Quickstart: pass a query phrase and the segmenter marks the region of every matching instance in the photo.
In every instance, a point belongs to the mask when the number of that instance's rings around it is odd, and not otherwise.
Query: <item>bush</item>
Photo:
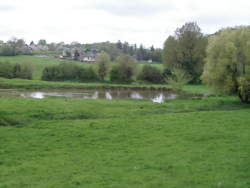
[[[173,74],[171,70],[167,68],[165,68],[163,72],[163,77],[166,78],[171,77]]]
[[[155,67],[148,65],[144,65],[141,72],[140,73],[138,77],[139,80],[141,80],[153,83],[162,83],[164,82],[164,78],[163,75],[160,70]]]
[[[135,72],[136,64],[135,60],[130,56],[126,55],[122,56],[119,56],[116,61],[117,61],[117,65],[113,66],[111,71],[110,74],[110,79],[111,81],[120,82],[131,82],[133,81],[133,77]]]
[[[171,76],[166,79],[167,83],[171,85],[171,88],[175,91],[176,91],[180,92],[183,88],[183,86],[189,82],[192,78],[191,76],[186,73],[187,72],[181,69],[174,69],[173,73],[172,71],[172,76]]]
[[[10,78],[8,79],[13,78],[13,65],[7,62],[0,62],[0,77],[8,78]]]
[[[27,63],[22,63],[24,64],[15,64],[13,70],[13,78],[18,78],[27,79],[31,80],[32,78],[33,69],[31,64]]]
[[[13,65],[7,62],[3,63],[0,62],[0,77],[3,77],[11,79],[12,78],[33,79],[32,78],[32,76],[33,70],[31,65],[27,63],[18,64]]]
[[[42,78],[42,80],[49,81],[94,81],[98,80],[98,76],[97,75],[92,68],[84,68],[74,64],[70,63],[62,63],[60,64],[55,66],[45,67],[43,71]]]
[[[58,78],[58,79],[63,81],[66,80],[77,80],[79,72],[80,67],[79,66],[72,63],[61,63],[60,65],[59,63],[58,70],[59,68],[58,75],[57,74]]]
[[[74,80],[78,80],[78,78],[80,67],[74,64],[70,63],[62,63],[56,66],[45,67],[43,71],[42,78],[42,80],[51,81],[57,81]]]
[[[96,81],[100,80],[98,78],[98,76],[92,68],[82,68],[79,70],[79,74],[78,77],[80,81]]]
[[[49,81],[56,81],[58,79],[59,71],[58,66],[52,66],[50,67],[45,67],[42,74],[42,80]]]

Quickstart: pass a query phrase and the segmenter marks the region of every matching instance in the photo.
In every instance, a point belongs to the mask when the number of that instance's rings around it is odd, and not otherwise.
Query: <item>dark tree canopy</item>
[[[207,40],[205,36],[201,32],[200,27],[194,22],[189,22],[184,25],[180,28],[177,28],[174,36],[169,36],[164,45],[163,57],[165,65],[170,69],[176,69],[176,68],[185,70],[189,74],[192,76],[192,82],[198,82],[202,72],[203,68],[203,62],[205,55],[205,49],[207,44]]]

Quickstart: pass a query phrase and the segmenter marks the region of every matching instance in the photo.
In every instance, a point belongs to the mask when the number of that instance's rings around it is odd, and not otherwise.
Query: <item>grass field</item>
[[[10,56],[12,57],[4,56],[0,56],[0,62],[20,63],[31,63],[31,64],[33,67],[34,72],[33,75],[33,79],[36,80],[40,80],[41,78],[43,69],[47,66],[56,65],[57,65],[62,62],[68,62],[76,64],[87,67],[91,66],[95,67],[94,63],[81,62],[62,59],[50,57],[46,57],[30,56]],[[161,70],[163,70],[163,66],[164,65],[155,63],[151,65],[154,66]],[[144,61],[140,62],[139,61],[139,65],[137,69],[137,72],[139,72],[144,64],[146,64],[146,62],[142,62]]]
[[[32,99],[0,97],[0,188],[74,188],[78,187],[95,188],[196,188],[250,188],[250,105],[242,104],[236,96],[211,96],[206,98],[176,99],[160,104],[144,100],[97,100],[50,97],[42,100]],[[24,56],[16,57],[0,57],[0,61],[19,62],[31,62],[35,69],[34,80],[10,79],[0,78],[0,88],[27,89],[59,89],[128,87],[133,88],[164,89],[171,89],[169,85],[126,84],[98,83],[54,82],[40,81],[41,71],[45,66],[61,63],[60,59]],[[210,89],[202,85],[189,85],[184,87],[184,91],[190,93],[212,93]],[[91,64],[81,63],[83,67]],[[159,69],[163,65],[157,65]]]
[[[69,62],[77,64],[83,66],[88,66],[92,65],[90,63],[73,61],[62,59],[50,57],[46,57],[30,56],[9,56],[11,57],[5,56],[0,56],[0,62],[20,63],[29,63],[31,64],[34,71],[33,75],[33,79],[38,80],[42,79],[41,78],[43,69],[47,66],[57,65],[62,62]]]
[[[140,187],[147,188],[174,188],[215,188],[219,187],[228,188],[250,188],[250,138],[250,107],[240,103],[238,99],[233,97],[210,97],[203,99],[175,100],[160,104],[142,100],[89,100],[58,98],[50,98],[42,100],[11,98],[0,98],[0,188],[69,188],[82,187],[95,188],[99,187],[136,188]]]

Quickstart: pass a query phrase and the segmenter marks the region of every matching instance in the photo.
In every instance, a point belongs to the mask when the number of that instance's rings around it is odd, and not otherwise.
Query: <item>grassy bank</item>
[[[67,82],[54,82],[35,80],[14,79],[10,79],[0,78],[0,88],[5,89],[3,88],[10,89],[12,88],[17,89],[74,89],[95,88],[118,88],[116,87],[125,88],[132,88],[153,89],[171,89],[171,86],[167,85],[139,84],[141,83],[127,84],[122,84],[102,83],[89,83]],[[203,85],[187,85],[185,86],[184,87],[184,91],[190,93],[210,93],[211,95],[212,91],[209,88]]]
[[[0,188],[10,188],[44,188],[107,187],[136,188],[141,187],[149,188],[153,187],[200,188],[222,187],[229,188],[248,188],[250,184],[250,161],[249,157],[250,151],[250,109],[248,105],[242,105],[237,98],[231,97],[222,98],[218,97],[210,97],[205,99],[177,100],[169,101],[163,104],[158,104],[142,100],[89,100],[58,98],[50,98],[42,100],[26,99],[16,99],[0,98]]]

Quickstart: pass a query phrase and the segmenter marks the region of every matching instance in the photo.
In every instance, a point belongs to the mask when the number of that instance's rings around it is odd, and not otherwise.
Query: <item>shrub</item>
[[[92,68],[82,68],[79,70],[79,74],[78,77],[80,81],[96,81],[100,80],[98,78],[98,76]]]
[[[172,71],[170,69],[166,68],[165,68],[163,72],[163,77],[166,78],[173,76],[172,75]]]
[[[186,73],[187,72],[181,69],[174,69],[173,74],[172,72],[172,76],[168,77],[166,80],[168,84],[170,84],[172,89],[176,91],[181,91],[184,85],[188,83],[192,78],[191,76]]]
[[[33,69],[31,64],[29,63],[24,63],[22,64],[15,64],[13,70],[13,78],[18,78],[27,79],[31,80],[32,79]]]
[[[74,64],[70,63],[62,63],[56,66],[45,67],[43,71],[42,78],[42,80],[51,81],[57,81],[74,80],[78,80],[78,78],[80,67]]]
[[[58,79],[57,76],[59,73],[58,73],[59,71],[58,66],[53,66],[49,67],[45,67],[42,74],[42,80],[49,81],[56,81]]]
[[[11,78],[17,78],[28,79],[32,79],[32,75],[33,71],[31,64],[25,63],[20,64],[18,63],[14,65],[11,64],[7,62],[1,63],[0,61],[0,77]]]
[[[164,82],[164,78],[163,75],[160,70],[155,67],[148,65],[144,65],[141,72],[140,73],[138,77],[139,80],[141,80],[153,83],[162,83]]]
[[[80,67],[72,63],[61,63],[60,65],[59,63],[58,70],[59,68],[58,75],[58,79],[61,80],[77,80],[79,72]]]
[[[13,78],[13,65],[7,62],[0,62],[0,77],[9,78]]]
[[[70,63],[62,63],[60,64],[55,66],[45,67],[43,71],[42,78],[42,80],[51,81],[94,81],[98,80],[98,76],[97,75],[92,68],[84,68],[74,64]]]
[[[125,55],[123,56],[119,56],[116,61],[117,61],[117,65],[113,66],[111,71],[110,74],[110,79],[111,81],[122,82],[131,82],[133,81],[133,77],[135,72],[136,64],[135,60],[130,56],[129,55]]]

